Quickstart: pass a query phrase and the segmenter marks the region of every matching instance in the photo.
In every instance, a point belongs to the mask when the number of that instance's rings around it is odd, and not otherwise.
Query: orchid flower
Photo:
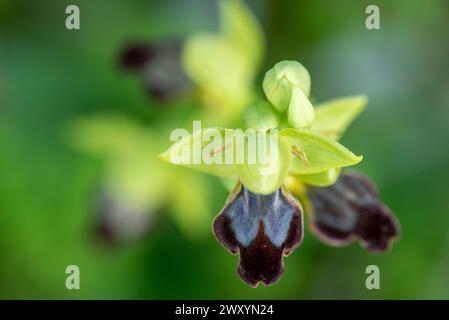
[[[184,169],[167,165],[158,160],[156,150],[167,145],[158,137],[164,129],[155,130],[123,115],[105,113],[73,119],[66,127],[66,141],[74,148],[90,156],[101,164],[94,186],[93,227],[98,239],[109,244],[123,244],[141,238],[149,232],[156,223],[161,213],[169,214],[188,238],[194,239],[204,235],[210,215],[207,178]]]
[[[171,126],[178,126],[187,120],[185,114],[158,114],[158,120],[165,125],[154,128],[139,123],[129,117],[110,112],[82,117],[71,122],[66,129],[69,144],[82,151],[102,161],[102,173],[98,183],[98,196],[95,202],[96,226],[100,235],[116,242],[125,242],[143,236],[153,224],[158,212],[169,212],[185,234],[192,238],[204,234],[204,223],[208,220],[209,206],[208,188],[204,179],[197,174],[162,163],[156,159],[156,149],[165,147],[166,143],[159,140]],[[220,0],[221,25],[218,32],[195,32],[185,39],[163,39],[156,41],[133,41],[121,50],[119,62],[122,69],[140,76],[146,92],[156,101],[165,106],[177,102],[186,109],[194,99],[197,110],[193,118],[215,123],[219,120],[225,124],[240,115],[242,109],[253,94],[252,88],[263,51],[263,37],[260,26],[250,11],[238,0]]]
[[[310,100],[310,75],[303,65],[295,61],[281,61],[266,73],[263,84],[263,88],[268,101],[260,101],[248,106],[244,114],[247,129],[243,134],[243,148],[237,148],[243,130],[216,128],[206,128],[181,138],[159,157],[172,163],[236,180],[236,184],[225,205],[214,221],[213,228],[218,241],[232,253],[241,253],[237,272],[248,285],[255,287],[261,282],[266,285],[276,282],[284,270],[283,257],[289,254],[301,243],[303,235],[303,207],[309,211],[312,230],[324,241],[333,245],[347,244],[353,239],[359,239],[364,247],[374,252],[387,250],[390,240],[398,236],[398,224],[386,206],[380,202],[374,186],[364,177],[350,173],[340,173],[342,168],[352,166],[362,161],[362,156],[357,156],[337,141],[351,122],[365,107],[367,100],[365,96],[348,97],[326,102],[314,108]],[[256,134],[264,143],[273,138],[277,143],[269,148],[267,161],[250,162],[251,151],[258,150],[251,147],[251,139]],[[200,161],[192,161],[195,146],[199,149]]]
[[[170,39],[134,41],[129,43],[120,51],[120,65],[124,70],[137,74],[142,80],[145,90],[154,100],[164,103],[189,97],[193,97],[203,108],[199,116],[203,121],[209,118],[214,123],[226,124],[235,120],[240,117],[242,111],[255,96],[254,84],[264,53],[264,36],[260,25],[255,17],[241,0],[219,0],[219,8],[220,24],[217,31],[198,31],[183,39],[177,38]]]

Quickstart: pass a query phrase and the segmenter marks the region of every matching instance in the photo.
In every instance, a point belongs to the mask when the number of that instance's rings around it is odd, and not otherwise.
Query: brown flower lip
[[[334,185],[324,188],[308,187],[307,194],[312,203],[311,228],[318,238],[330,245],[339,246],[350,244],[354,239],[358,239],[363,247],[372,253],[380,253],[388,250],[392,241],[399,236],[399,223],[387,206],[380,201],[376,188],[369,179],[362,175],[351,172],[344,172]]]
[[[300,205],[286,192],[280,189],[270,195],[261,195],[253,193],[243,186],[238,186],[229,198],[225,206],[215,219],[213,226],[214,232],[218,241],[233,254],[240,252],[240,261],[237,269],[241,279],[251,287],[257,287],[260,282],[267,286],[279,280],[284,270],[283,256],[290,254],[302,241],[303,231],[302,211]]]
[[[182,65],[181,60],[182,40],[178,39],[149,42],[139,42],[137,41],[130,43],[121,50],[120,55],[120,65],[123,70],[135,73],[139,75],[143,83],[146,92],[155,100],[162,103],[171,101],[184,94],[190,91],[192,85],[184,71]]]
[[[153,229],[155,221],[154,220],[155,212],[146,212],[141,208],[137,206],[125,196],[115,193],[110,192],[105,188],[101,188],[96,194],[94,205],[94,231],[95,241],[105,245],[115,246],[128,243],[142,238],[148,234]]]

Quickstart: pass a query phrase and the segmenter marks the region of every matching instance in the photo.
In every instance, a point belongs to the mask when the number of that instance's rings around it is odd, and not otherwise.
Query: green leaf
[[[234,134],[232,129],[214,128],[206,128],[182,137],[166,151],[158,156],[165,161],[174,164],[179,165],[197,170],[219,176],[228,176],[236,173],[235,159],[236,155]]]
[[[321,103],[315,109],[315,120],[311,129],[319,131],[337,140],[340,138],[354,118],[363,111],[368,101],[367,97],[363,95],[353,96],[335,99]]]
[[[357,156],[342,145],[326,136],[308,129],[300,129],[289,128],[281,130],[279,134],[281,139],[285,139],[290,147],[295,156],[290,169],[293,174],[308,174],[319,173],[334,168],[350,166],[356,164],[362,160],[362,156]]]
[[[329,186],[335,183],[338,178],[339,174],[340,174],[341,168],[334,168],[326,171],[314,174],[310,174],[298,175],[296,176],[300,181],[310,185],[322,187],[327,186]]]
[[[281,186],[290,166],[291,160],[291,154],[289,146],[285,141],[278,139],[278,134],[268,134],[266,137],[265,144],[268,148],[267,149],[266,158],[264,159],[258,155],[256,163],[252,164],[247,163],[238,166],[238,176],[243,185],[252,192],[260,194],[269,194],[277,190]],[[276,141],[275,146],[269,142],[269,139]]]
[[[303,128],[310,127],[314,121],[315,115],[314,109],[312,105],[301,89],[294,87],[292,90],[292,95],[288,112],[288,121],[289,125],[295,128]]]

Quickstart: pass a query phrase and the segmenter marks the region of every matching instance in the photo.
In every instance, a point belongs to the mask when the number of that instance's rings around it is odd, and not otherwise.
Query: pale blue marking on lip
[[[280,247],[285,241],[287,237],[293,215],[296,209],[286,198],[280,189],[279,189],[276,194],[271,203],[271,208],[268,209],[264,218],[265,230],[265,234],[269,237],[271,241],[275,246]]]
[[[296,209],[294,205],[290,203],[280,189],[273,193],[268,195],[261,195],[253,193],[242,186],[241,190],[235,198],[223,212],[232,220],[231,226],[238,242],[245,247],[249,246],[256,237],[259,230],[260,221],[263,221],[265,228],[265,233],[275,246],[280,247],[286,240],[292,217]]]

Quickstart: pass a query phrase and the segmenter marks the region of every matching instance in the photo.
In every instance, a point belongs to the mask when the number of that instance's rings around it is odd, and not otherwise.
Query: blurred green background
[[[172,215],[160,212],[148,234],[138,240],[113,245],[95,241],[92,194],[101,176],[102,162],[74,150],[64,139],[64,125],[74,117],[91,115],[99,111],[115,111],[151,128],[163,125],[167,118],[180,117],[191,109],[180,106],[164,107],[149,99],[137,78],[121,72],[118,67],[118,51],[131,40],[147,40],[186,36],[198,30],[217,29],[217,2],[208,0],[130,1],[40,1],[0,0],[0,298],[53,298],[76,299],[86,298],[141,299],[285,299],[324,298],[401,299],[406,298],[449,299],[449,143],[449,38],[449,2],[445,0],[422,1],[288,0],[247,1],[263,26],[267,42],[267,55],[260,76],[278,60],[295,59],[304,64],[312,76],[312,94],[317,101],[364,92],[371,98],[367,109],[348,131],[342,142],[356,153],[364,155],[364,160],[356,169],[366,173],[378,184],[382,198],[401,220],[401,237],[389,253],[377,256],[367,253],[356,243],[344,248],[332,248],[321,243],[307,229],[302,246],[285,259],[285,275],[276,285],[254,289],[247,287],[236,274],[237,257],[229,255],[215,240],[209,226],[226,199],[227,193],[216,178],[194,173],[208,184],[210,208],[203,234],[196,237],[182,232]],[[72,32],[65,28],[65,7],[70,4],[80,5],[82,29]],[[81,272],[81,290],[68,291],[65,287],[65,267],[71,264],[79,265]],[[381,272],[381,290],[365,289],[365,267],[371,264],[379,265]],[[365,9],[368,4],[378,4],[381,14],[381,30],[367,30]],[[158,139],[169,142],[164,132]],[[173,178],[169,183],[175,185],[180,182]]]

